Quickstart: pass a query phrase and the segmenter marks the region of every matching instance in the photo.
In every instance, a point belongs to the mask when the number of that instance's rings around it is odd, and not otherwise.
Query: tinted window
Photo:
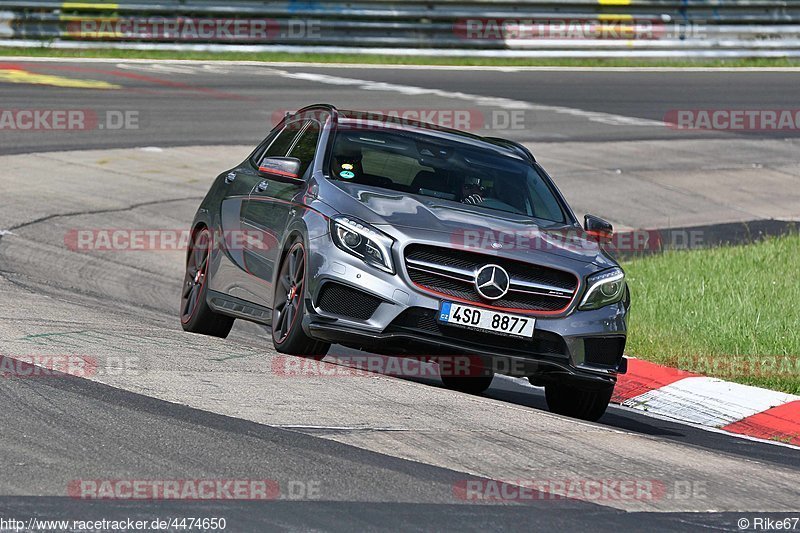
[[[504,212],[561,223],[567,220],[561,205],[545,179],[531,163],[513,155],[482,147],[474,143],[463,142],[418,132],[373,126],[365,130],[342,128],[336,135],[330,172],[332,179],[373,186],[465,204],[478,208]]]
[[[296,126],[289,125],[285,128],[280,133],[266,150],[261,159],[268,157],[281,157],[285,156],[291,147],[294,139],[298,131]]]
[[[311,164],[314,158],[318,141],[320,135],[321,129],[320,125],[313,120],[297,141],[289,156],[297,158],[301,161],[300,176],[304,176],[307,170]]]

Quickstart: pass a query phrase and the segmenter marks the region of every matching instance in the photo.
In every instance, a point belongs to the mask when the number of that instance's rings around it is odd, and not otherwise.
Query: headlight
[[[385,234],[352,217],[344,216],[338,216],[331,219],[331,232],[334,243],[343,250],[361,259],[366,263],[387,272],[394,273],[391,251],[393,239]]]
[[[624,272],[619,268],[613,268],[588,277],[588,286],[586,294],[578,309],[584,310],[597,309],[620,301],[624,296],[626,285]]]

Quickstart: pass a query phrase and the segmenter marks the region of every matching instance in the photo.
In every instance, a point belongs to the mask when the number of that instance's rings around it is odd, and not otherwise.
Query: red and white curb
[[[800,396],[730,382],[659,365],[638,359],[628,359],[628,374],[620,376],[611,402],[659,416],[748,436],[800,446]]]

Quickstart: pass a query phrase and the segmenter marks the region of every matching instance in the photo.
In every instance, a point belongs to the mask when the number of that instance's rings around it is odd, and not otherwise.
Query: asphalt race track
[[[483,116],[471,120],[471,128],[503,128],[502,105],[488,99],[456,97],[456,92],[468,96],[500,98],[528,104],[522,129],[504,129],[500,134],[525,142],[560,141],[611,141],[702,138],[799,137],[798,129],[777,132],[675,131],[661,123],[670,112],[680,110],[795,109],[797,73],[785,71],[705,72],[647,71],[643,72],[508,68],[501,71],[473,69],[448,70],[344,66],[332,67],[125,62],[106,60],[61,63],[46,60],[28,61],[12,58],[0,61],[0,70],[20,68],[39,75],[87,79],[115,85],[118,89],[94,90],[31,86],[20,76],[12,78],[20,83],[3,83],[2,102],[30,103],[44,109],[92,109],[99,114],[109,110],[137,112],[140,129],[116,130],[112,136],[96,128],[61,136],[32,131],[25,133],[4,128],[0,135],[0,153],[153,145],[166,146],[223,144],[248,144],[271,128],[276,113],[320,101],[363,110],[427,110],[446,109],[475,111]]]
[[[77,229],[110,228],[184,230],[214,176],[243,159],[283,112],[322,100],[344,108],[427,112],[445,120],[455,110],[478,133],[510,137],[528,144],[552,173],[577,211],[609,217],[618,227],[653,228],[771,219],[800,220],[798,131],[684,131],[663,125],[664,117],[676,109],[791,109],[796,105],[797,71],[731,72],[398,69],[94,61],[35,61],[15,58],[0,61],[0,109],[79,110],[93,119],[74,129],[0,127],[0,353],[4,368],[30,356],[82,356],[98,362],[86,378],[58,375],[0,379],[2,473],[0,477],[0,517],[76,519],[226,517],[229,531],[282,530],[590,530],[595,531],[716,529],[737,531],[740,518],[797,516],[800,457],[795,447],[734,437],[612,406],[598,424],[585,423],[547,413],[541,391],[502,377],[481,398],[445,390],[436,376],[411,380],[363,373],[322,376],[285,375],[287,359],[274,353],[266,330],[240,322],[226,341],[183,333],[176,314],[183,271],[182,250],[76,252],[67,237]],[[138,480],[244,479],[274,481],[282,496],[274,501],[87,501],[73,497],[76,480]],[[506,498],[501,501],[473,501],[461,488],[490,482],[643,481],[660,489],[637,497]]]

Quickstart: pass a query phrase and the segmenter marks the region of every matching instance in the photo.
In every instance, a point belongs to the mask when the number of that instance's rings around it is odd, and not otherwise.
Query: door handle
[[[257,184],[256,189],[257,192],[264,192],[268,187],[268,182],[265,180],[263,180]]]

